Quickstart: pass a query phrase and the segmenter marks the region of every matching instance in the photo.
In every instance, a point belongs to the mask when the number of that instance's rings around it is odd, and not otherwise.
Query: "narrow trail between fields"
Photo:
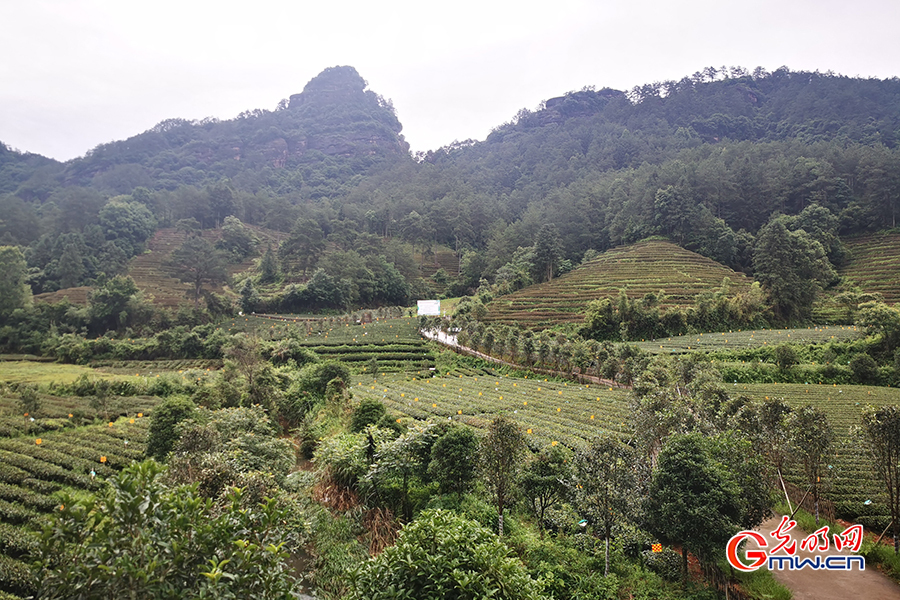
[[[808,568],[797,570],[772,570],[773,575],[777,581],[793,591],[793,600],[900,600],[900,586],[878,571],[875,567],[867,565],[865,570],[837,571],[815,570]],[[800,543],[808,534],[794,527],[789,533],[797,542],[797,556],[804,558],[817,556],[817,554],[801,550]],[[758,529],[768,540],[775,540],[768,535],[777,528],[781,520],[780,515],[764,521]],[[850,554],[846,550],[838,553],[832,546],[827,552],[817,553],[821,555]],[[752,540],[748,540],[747,549],[759,548]]]
[[[542,374],[570,378],[574,378],[579,381],[605,385],[613,387],[624,388],[629,387],[610,380],[588,375],[531,367],[513,363],[496,358],[473,349],[459,344],[455,335],[449,334],[442,331],[426,330],[421,330],[421,334],[427,338],[447,346],[460,353],[478,357],[484,360],[518,369],[527,370]]]

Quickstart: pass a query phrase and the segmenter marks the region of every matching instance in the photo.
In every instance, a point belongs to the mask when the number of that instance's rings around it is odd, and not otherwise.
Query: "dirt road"
[[[900,600],[900,586],[883,575],[874,568],[867,565],[866,571],[837,571],[815,570],[807,568],[792,571],[786,570],[773,570],[775,579],[790,589],[793,593],[794,600]],[[781,520],[781,516],[765,521],[758,530],[770,541],[770,549],[776,542],[768,535],[777,528]],[[797,542],[797,557],[811,557],[815,554],[800,549],[800,542],[808,533],[799,531],[796,527],[789,532]],[[829,551],[819,554],[839,554],[832,547]],[[751,548],[752,540],[747,542],[747,547]]]

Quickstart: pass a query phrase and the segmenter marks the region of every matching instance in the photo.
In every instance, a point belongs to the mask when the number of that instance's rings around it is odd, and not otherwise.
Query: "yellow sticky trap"
[[[42,441],[42,439],[41,438],[37,438],[35,441],[36,445],[41,445]]]
[[[100,462],[102,463],[106,463],[107,461],[107,457],[105,456],[101,456],[100,458]]]

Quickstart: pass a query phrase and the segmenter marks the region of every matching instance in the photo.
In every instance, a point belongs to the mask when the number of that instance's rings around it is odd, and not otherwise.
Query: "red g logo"
[[[767,544],[766,539],[760,534],[754,531],[741,531],[730,539],[726,548],[726,555],[728,563],[736,569],[743,572],[751,572],[756,570],[767,562],[767,553],[761,550],[748,550],[746,553],[746,559],[753,561],[750,565],[743,564],[738,558],[737,551],[740,544],[747,538],[753,538],[761,548],[766,548]]]

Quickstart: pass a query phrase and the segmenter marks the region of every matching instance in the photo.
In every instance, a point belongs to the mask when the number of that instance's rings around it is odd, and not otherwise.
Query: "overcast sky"
[[[79,156],[99,144],[136,135],[166,118],[232,118],[247,109],[272,109],[326,67],[352,64],[369,83],[369,88],[393,101],[412,150],[428,150],[465,138],[484,139],[493,127],[511,119],[520,108],[535,108],[543,100],[589,85],[627,90],[636,85],[686,76],[707,66],[788,67],[794,70],[830,70],[844,75],[883,78],[900,76],[900,0],[759,0],[751,3],[726,0],[548,0],[427,2],[423,1],[258,0],[241,2],[191,0],[0,0],[0,141],[14,148],[65,160]]]

